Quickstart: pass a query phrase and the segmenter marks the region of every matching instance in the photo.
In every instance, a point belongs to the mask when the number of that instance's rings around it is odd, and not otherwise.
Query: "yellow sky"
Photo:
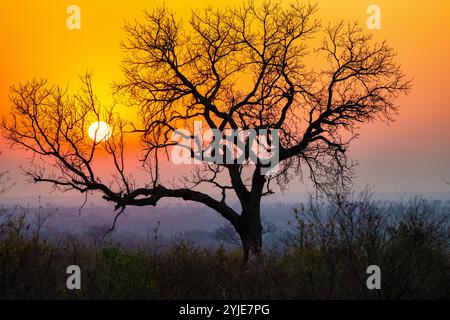
[[[117,0],[113,1],[101,0],[3,0],[0,25],[1,51],[1,71],[0,96],[1,110],[5,112],[5,97],[9,85],[35,76],[48,78],[52,82],[63,84],[73,83],[77,75],[87,70],[94,71],[96,85],[103,99],[107,97],[109,83],[114,80],[120,78],[120,61],[123,56],[118,44],[125,37],[121,29],[125,20],[131,20],[142,15],[142,9],[156,6],[164,1],[130,0]],[[420,61],[424,58],[432,59],[430,65],[435,65],[448,57],[450,50],[448,39],[450,2],[446,0],[415,1],[407,0],[387,1],[343,0],[337,1],[323,0],[319,2],[319,15],[324,22],[342,19],[359,21],[364,24],[367,18],[366,9],[373,2],[382,9],[382,29],[376,32],[378,37],[387,38],[400,54],[401,61],[416,72],[428,72],[428,64],[415,65],[416,60]],[[239,4],[241,0],[221,1],[192,1],[168,0],[166,6],[173,9],[187,21],[190,8],[200,8],[208,4]],[[66,26],[67,13],[66,8],[71,4],[77,4],[81,9],[82,30],[68,30]]]

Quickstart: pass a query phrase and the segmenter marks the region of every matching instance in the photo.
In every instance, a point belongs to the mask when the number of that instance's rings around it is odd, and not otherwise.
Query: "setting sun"
[[[109,139],[112,133],[112,129],[111,128],[106,122],[101,121],[99,122],[94,122],[89,128],[88,132],[89,136],[92,140],[96,142],[100,142],[105,141]]]

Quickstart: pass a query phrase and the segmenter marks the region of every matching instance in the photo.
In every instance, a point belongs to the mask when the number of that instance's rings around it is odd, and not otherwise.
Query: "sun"
[[[88,130],[89,137],[94,141],[96,142],[100,142],[108,140],[111,137],[112,131],[111,127],[107,123],[102,121],[100,121],[92,123]]]

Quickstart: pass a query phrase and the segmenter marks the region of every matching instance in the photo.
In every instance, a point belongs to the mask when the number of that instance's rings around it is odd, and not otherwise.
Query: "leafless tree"
[[[140,134],[143,153],[142,163],[151,178],[141,187],[126,173],[124,160],[125,122],[117,118],[113,112],[105,112],[95,97],[89,74],[83,78],[83,86],[78,94],[70,95],[64,89],[36,80],[11,88],[12,116],[3,122],[4,135],[13,146],[21,146],[32,151],[35,156],[28,172],[35,182],[48,182],[63,190],[75,189],[83,193],[100,192],[106,200],[115,203],[119,215],[127,206],[156,206],[161,198],[178,198],[203,204],[216,211],[233,225],[242,240],[244,262],[253,254],[259,254],[262,246],[261,199],[275,192],[277,188],[286,189],[290,180],[307,174],[318,190],[326,192],[337,185],[344,187],[351,184],[353,161],[345,154],[360,125],[379,119],[392,120],[397,111],[396,98],[410,89],[410,84],[396,62],[394,50],[385,42],[377,43],[355,23],[340,23],[324,27],[314,17],[316,6],[301,2],[288,4],[268,1],[259,6],[250,1],[237,8],[218,9],[210,8],[200,12],[193,11],[190,21],[184,24],[167,8],[159,8],[145,14],[145,20],[127,24],[124,28],[129,38],[122,44],[127,54],[123,64],[124,80],[115,85],[115,91],[131,105],[138,106],[142,123],[133,125],[133,133]],[[177,129],[190,126],[195,121],[203,121],[211,129],[225,130],[234,129],[278,129],[280,133],[280,165],[277,173],[261,174],[267,165],[260,161],[229,164],[209,163],[194,166],[192,174],[170,184],[162,178],[161,160],[174,145],[170,135]],[[115,173],[109,182],[97,177],[93,164],[94,156],[99,149],[106,151],[114,161]],[[108,141],[90,142],[86,136],[87,126],[95,120],[103,120],[113,125],[113,135]],[[44,166],[36,164],[39,158],[53,160],[54,170],[49,174]],[[201,185],[209,185],[222,193],[220,198],[199,190]],[[228,203],[231,193],[239,199],[241,210],[234,210]]]
[[[9,190],[12,186],[10,182],[10,178],[8,176],[8,172],[6,171],[0,171],[0,195],[4,193]],[[0,156],[2,153],[2,151],[0,151]]]

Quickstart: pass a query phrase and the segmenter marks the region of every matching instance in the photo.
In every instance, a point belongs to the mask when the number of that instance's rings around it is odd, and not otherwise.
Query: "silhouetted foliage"
[[[107,243],[101,247],[92,245],[92,241],[67,235],[48,243],[39,233],[42,228],[36,226],[37,219],[28,217],[29,211],[19,208],[0,217],[0,299],[7,299],[269,299],[450,299],[450,228],[449,207],[420,198],[399,202],[385,202],[374,200],[369,192],[356,195],[347,195],[329,203],[319,203],[315,200],[296,210],[296,221],[293,225],[293,238],[283,250],[265,250],[265,260],[258,266],[252,265],[246,270],[239,267],[240,253],[220,247],[215,250],[201,249],[180,238],[169,247],[154,252],[129,250]],[[82,290],[75,292],[66,289],[66,266],[77,263],[82,269]],[[366,286],[366,268],[373,264],[380,265],[382,272],[382,290],[369,291]],[[41,215],[47,216],[47,209],[42,209]]]

